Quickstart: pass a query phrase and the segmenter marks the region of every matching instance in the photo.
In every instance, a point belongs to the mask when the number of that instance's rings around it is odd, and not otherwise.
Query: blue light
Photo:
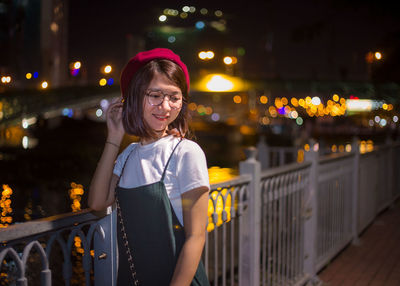
[[[214,121],[219,121],[220,117],[221,116],[217,113],[213,113],[211,116],[211,119]]]
[[[176,40],[175,36],[171,36],[169,37],[168,38],[168,42],[170,43],[174,43]]]
[[[79,73],[80,69],[73,69],[70,71],[72,76],[77,76]]]
[[[200,30],[201,28],[202,30],[205,26],[205,23],[202,21],[198,21],[197,23],[196,21],[195,27]]]
[[[282,108],[278,108],[278,112],[279,114],[284,115],[285,113],[285,109],[283,106]]]
[[[73,115],[73,110],[69,108],[64,108],[62,112],[63,115],[71,118]]]
[[[34,72],[33,74],[33,78],[38,78],[38,72]]]
[[[107,85],[111,86],[114,82],[113,78],[109,78],[107,81]]]
[[[108,107],[110,103],[109,102],[107,99],[102,99],[100,102],[100,106],[104,109],[106,110]]]

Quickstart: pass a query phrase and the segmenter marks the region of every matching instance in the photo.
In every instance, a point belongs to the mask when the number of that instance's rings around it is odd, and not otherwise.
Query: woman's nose
[[[169,103],[169,99],[168,97],[164,97],[163,100],[162,104],[160,105],[163,109],[167,110],[171,110],[170,104]]]

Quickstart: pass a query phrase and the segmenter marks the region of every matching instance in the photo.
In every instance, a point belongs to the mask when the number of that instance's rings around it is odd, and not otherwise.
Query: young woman
[[[171,50],[158,48],[139,53],[128,62],[121,75],[122,100],[110,105],[107,112],[108,135],[104,149],[91,183],[88,202],[90,207],[95,210],[101,210],[116,202],[118,214],[118,249],[119,259],[117,284],[122,285],[138,285],[151,286],[174,285],[209,285],[203,266],[200,260],[205,241],[209,184],[207,167],[204,153],[196,143],[185,138],[188,131],[188,109],[189,75],[186,66]],[[131,144],[117,157],[121,141],[125,132],[129,134],[139,136],[141,142]]]

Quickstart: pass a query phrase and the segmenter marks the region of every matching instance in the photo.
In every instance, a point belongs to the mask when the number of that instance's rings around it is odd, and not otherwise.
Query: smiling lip
[[[162,121],[166,121],[167,120],[169,116],[164,116],[153,114],[153,115],[157,120]]]

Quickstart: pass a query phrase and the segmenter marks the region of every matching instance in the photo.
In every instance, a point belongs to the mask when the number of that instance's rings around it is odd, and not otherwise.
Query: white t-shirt
[[[153,183],[160,181],[167,162],[175,146],[179,142],[180,138],[169,135],[147,145],[142,145],[139,143],[131,143],[117,158],[113,173],[120,177],[124,163],[129,155],[119,185],[124,188],[132,188]],[[182,204],[181,195],[186,192],[199,187],[210,187],[205,154],[198,144],[188,139],[183,139],[176,149],[170,161],[165,175],[164,182],[168,196],[179,221],[183,226]]]

